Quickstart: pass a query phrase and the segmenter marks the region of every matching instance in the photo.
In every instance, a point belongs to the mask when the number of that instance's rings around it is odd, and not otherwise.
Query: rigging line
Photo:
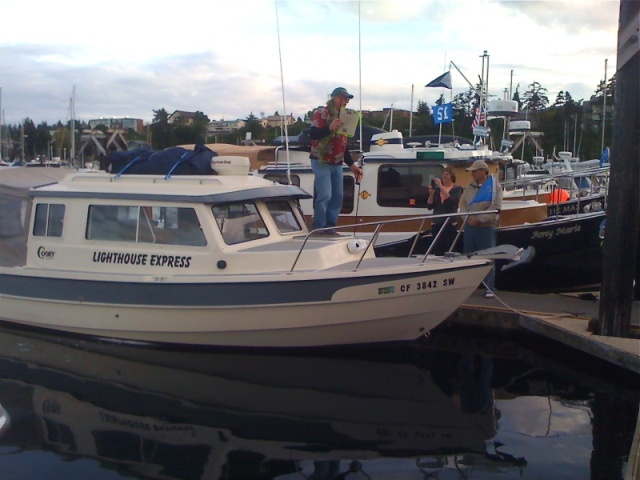
[[[361,3],[362,2],[358,1],[358,55],[359,77],[359,111],[360,115],[359,122],[359,151],[357,164],[364,170],[363,147],[363,137],[362,114],[362,72],[361,64],[362,66],[361,47],[361,17],[360,13]],[[357,178],[357,176],[353,178],[357,184],[357,192],[354,192],[356,196],[355,201],[355,213],[353,227],[354,225],[354,235],[356,235],[361,187],[362,178]]]
[[[361,4],[359,0],[358,5],[358,49],[359,81],[359,109],[360,113],[359,130],[359,144],[360,152],[364,151],[363,150],[363,136],[362,113],[362,65],[361,42],[361,23],[360,6]]]
[[[280,39],[280,32],[278,12],[278,1],[275,0],[276,21],[277,29],[278,47],[280,70],[281,84],[282,96],[283,112],[280,116],[281,126],[281,131],[283,134],[285,142],[285,146],[287,169],[287,179],[290,186],[292,184],[290,170],[289,142],[287,124],[283,115],[286,115],[286,110],[284,84],[283,66]]]

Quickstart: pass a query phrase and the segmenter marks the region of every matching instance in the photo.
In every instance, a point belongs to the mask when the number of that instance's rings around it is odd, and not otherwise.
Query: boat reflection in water
[[[33,467],[32,460],[14,458],[28,451],[54,452],[67,466],[85,458],[99,463],[94,468],[137,478],[180,479],[223,479],[282,478],[294,473],[294,478],[336,478],[337,474],[372,470],[370,459],[404,459],[416,474],[446,463],[448,456],[461,455],[522,467],[527,461],[487,453],[487,443],[496,433],[496,413],[490,387],[491,359],[477,375],[459,378],[460,387],[453,392],[439,386],[436,374],[414,355],[384,355],[384,350],[341,350],[342,354],[326,353],[321,356],[235,352],[228,350],[160,350],[138,345],[119,345],[0,330],[0,401],[6,411],[0,446],[8,465],[25,470]]]

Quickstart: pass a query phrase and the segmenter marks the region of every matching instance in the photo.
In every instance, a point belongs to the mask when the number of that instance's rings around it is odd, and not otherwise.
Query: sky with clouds
[[[161,2],[155,3],[115,0],[97,5],[79,1],[0,0],[0,14],[5,21],[0,29],[0,87],[5,123],[17,124],[25,118],[50,124],[70,119],[70,99],[75,89],[75,117],[79,120],[126,116],[151,121],[154,109],[200,111],[213,120],[230,120],[287,111],[297,118],[325,102],[333,87],[343,86],[356,96],[349,107],[375,111],[389,106],[407,110],[424,100],[432,106],[443,90],[424,85],[448,69],[452,61],[464,75],[452,69],[453,95],[469,89],[465,78],[476,84],[481,71],[483,51],[489,53],[489,93],[500,99],[509,87],[524,92],[534,80],[547,89],[551,103],[559,91],[568,91],[575,100],[588,100],[607,71],[607,79],[615,73],[619,8],[618,0],[489,1],[485,0],[338,0],[237,0]]]

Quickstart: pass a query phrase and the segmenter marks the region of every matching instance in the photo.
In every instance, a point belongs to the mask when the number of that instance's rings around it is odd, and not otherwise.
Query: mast
[[[71,135],[70,162],[72,166],[74,166],[75,158],[75,84],[72,90],[72,95],[70,101],[70,120],[71,126],[70,124]]]
[[[21,150],[20,155],[20,159],[23,163],[25,160],[25,145],[24,124],[24,119],[21,123],[20,128],[20,146]]]
[[[412,84],[411,91],[410,114],[409,131],[409,135],[411,138],[412,134],[412,126],[413,106],[414,86],[414,84]]]
[[[4,160],[4,124],[3,120],[2,99],[2,87],[0,87],[0,160]]]
[[[480,111],[482,114],[483,108],[486,113],[488,91],[489,73],[489,56],[486,50],[481,57],[482,59],[482,73],[481,86]],[[485,112],[484,121],[484,126],[487,127],[487,116]],[[485,58],[486,60],[486,67],[485,64]]]
[[[606,84],[607,80],[607,65],[608,59],[605,59],[604,77],[603,90],[603,103],[602,126],[601,149],[602,153],[604,150],[605,124],[606,114],[606,108],[607,86]]]
[[[480,122],[478,126],[474,128],[473,135],[474,133],[474,145],[479,141],[483,146],[487,140],[484,139],[489,137],[489,129],[487,125],[487,118],[488,116],[486,111],[487,107],[488,86],[489,70],[489,56],[486,49],[481,56],[482,60],[482,69],[480,79],[480,84],[478,92],[480,97],[479,100],[478,113],[480,116]]]

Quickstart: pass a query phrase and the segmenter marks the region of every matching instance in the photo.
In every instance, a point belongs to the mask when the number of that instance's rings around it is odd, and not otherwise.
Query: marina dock
[[[493,299],[484,298],[482,290],[476,290],[468,300],[448,318],[447,322],[470,325],[478,327],[497,328],[504,330],[526,330],[552,339],[623,368],[640,374],[640,302],[633,302],[630,331],[632,338],[621,338],[598,335],[591,331],[590,322],[597,319],[599,314],[599,305],[598,292],[588,292],[580,294],[556,294],[538,295],[515,292],[498,291]]]

